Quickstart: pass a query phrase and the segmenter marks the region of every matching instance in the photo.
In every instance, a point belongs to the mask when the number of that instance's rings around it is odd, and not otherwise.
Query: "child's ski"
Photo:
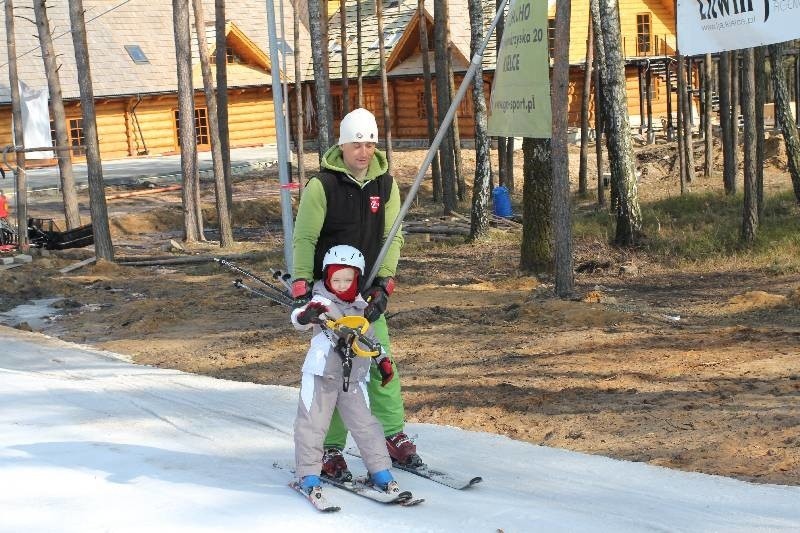
[[[412,506],[424,502],[424,499],[414,499],[411,491],[402,491],[395,494],[390,494],[382,491],[367,483],[365,478],[354,478],[349,482],[339,481],[324,475],[320,476],[322,481],[336,487],[366,498],[379,503],[390,504],[399,504],[405,506]]]
[[[424,463],[420,467],[415,467],[398,464],[393,462],[393,467],[403,470],[455,489],[463,490],[483,481],[481,476],[470,477],[454,475],[441,470],[432,468]],[[358,457],[360,457],[359,451],[355,448],[348,448],[345,453]]]
[[[315,487],[310,493],[306,493],[297,481],[293,481],[288,484],[292,489],[304,496],[315,508],[321,512],[335,512],[340,511],[341,507],[330,504],[319,487]]]
[[[405,506],[412,506],[423,502],[425,499],[414,499],[412,493],[408,491],[402,491],[396,494],[388,494],[374,487],[366,482],[366,477],[355,478],[350,482],[341,482],[325,476],[321,474],[320,479],[327,484],[374,501],[378,503],[391,504],[397,504]],[[273,462],[273,467],[295,473],[294,466],[277,462]],[[292,485],[297,485],[296,479],[291,486],[307,497],[312,504],[316,503],[309,496]]]

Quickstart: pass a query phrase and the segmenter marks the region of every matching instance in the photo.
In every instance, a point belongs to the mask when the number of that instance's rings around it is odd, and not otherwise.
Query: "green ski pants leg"
[[[386,436],[392,435],[403,430],[404,424],[404,406],[401,393],[400,376],[391,352],[389,333],[385,317],[382,315],[373,325],[375,335],[392,361],[394,372],[394,377],[385,387],[381,387],[381,376],[375,364],[371,365],[368,389],[371,411],[381,424]],[[347,430],[338,412],[335,409],[324,443],[325,448],[333,447],[344,449],[347,436]]]

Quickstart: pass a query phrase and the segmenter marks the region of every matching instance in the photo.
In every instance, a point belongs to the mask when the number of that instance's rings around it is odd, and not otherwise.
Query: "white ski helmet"
[[[336,245],[329,249],[324,256],[322,267],[323,273],[328,266],[333,264],[350,266],[358,269],[360,275],[364,275],[365,261],[364,256],[359,250],[352,246],[348,245]]]

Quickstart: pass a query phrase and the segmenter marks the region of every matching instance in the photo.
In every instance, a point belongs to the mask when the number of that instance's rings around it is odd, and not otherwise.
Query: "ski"
[[[324,475],[319,477],[324,482],[357,495],[379,503],[388,504],[398,504],[404,506],[412,506],[426,501],[421,498],[415,499],[410,491],[401,491],[394,494],[383,492],[367,482],[366,477],[354,477],[352,481],[347,482],[337,480]]]
[[[441,470],[431,468],[425,463],[417,467],[409,466],[393,462],[393,467],[406,471],[441,484],[458,490],[462,490],[470,487],[482,481],[482,477],[478,476],[474,477],[457,477]]]
[[[306,493],[297,481],[291,481],[288,486],[300,494],[305,498],[320,512],[337,512],[342,509],[338,506],[332,505],[326,498],[319,487],[315,487],[310,493]]]
[[[470,477],[455,475],[439,469],[433,468],[424,463],[417,467],[405,465],[393,462],[393,467],[419,476],[441,484],[458,490],[462,490],[470,487],[483,481],[481,476]],[[349,448],[345,451],[350,455],[360,457],[359,451],[355,448]]]
[[[396,504],[404,506],[412,506],[424,502],[423,498],[413,498],[412,492],[406,491],[401,491],[395,494],[389,494],[378,489],[367,482],[367,477],[363,476],[359,478],[354,477],[352,481],[348,482],[338,481],[323,475],[319,476],[323,482],[332,486],[355,494],[379,503],[388,504]],[[295,473],[294,466],[274,462],[273,467],[279,469]],[[293,488],[307,497],[312,504],[316,504],[309,496],[294,486],[298,484],[296,480],[289,484]]]

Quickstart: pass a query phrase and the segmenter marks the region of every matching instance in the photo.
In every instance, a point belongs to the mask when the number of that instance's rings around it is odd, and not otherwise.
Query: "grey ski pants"
[[[345,424],[350,431],[360,451],[363,460],[369,472],[374,473],[391,467],[382,426],[370,411],[365,383],[351,381],[348,393],[343,391],[341,377],[327,376],[318,376],[304,373],[301,385],[300,398],[294,426],[296,473],[299,478],[309,475],[319,475],[322,468],[323,442],[329,426],[334,408],[337,408]],[[311,400],[308,408],[305,402],[310,396]]]

